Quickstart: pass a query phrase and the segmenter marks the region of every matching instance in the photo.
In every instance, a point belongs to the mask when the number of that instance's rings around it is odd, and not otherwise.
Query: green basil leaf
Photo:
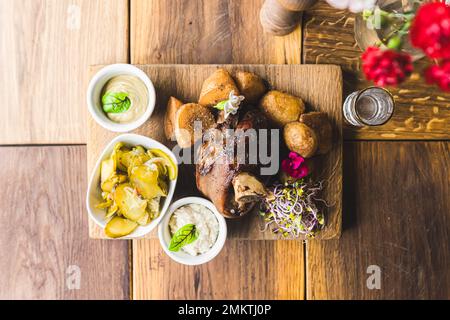
[[[216,106],[213,107],[219,110],[224,110],[225,104],[229,101],[227,100],[219,102]]]
[[[198,232],[196,226],[193,224],[187,224],[181,228],[174,234],[172,238],[169,246],[169,250],[175,252],[179,251],[182,247],[191,243],[192,243],[198,239]]]
[[[125,112],[130,108],[131,104],[131,102],[129,98],[128,99],[128,94],[123,92],[107,92],[103,95],[102,99],[102,103],[104,112],[109,113],[121,113]]]

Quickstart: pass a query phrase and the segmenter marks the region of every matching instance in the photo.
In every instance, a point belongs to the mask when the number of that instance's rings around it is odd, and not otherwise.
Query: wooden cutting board
[[[326,213],[326,228],[316,237],[323,240],[336,238],[340,237],[342,226],[342,77],[340,67],[331,65],[138,65],[150,78],[154,84],[157,95],[157,100],[154,112],[149,121],[133,133],[146,135],[171,147],[175,144],[165,139],[163,124],[166,106],[169,97],[174,96],[185,102],[197,102],[203,81],[216,69],[220,67],[225,68],[232,73],[236,70],[242,70],[254,72],[262,77],[275,89],[287,92],[300,97],[304,100],[307,106],[307,111],[322,111],[327,113],[334,127],[335,132],[333,150],[328,154],[319,158],[314,162],[317,179],[326,180],[323,197],[331,206]],[[275,240],[280,238],[269,231],[261,233],[262,221],[256,214],[250,214],[239,220],[228,221],[228,237],[237,239],[260,240]],[[105,130],[94,121],[92,117],[88,116],[87,149],[88,172],[89,176],[101,152],[108,142],[118,134]],[[175,193],[174,200],[186,196],[200,196],[195,186],[194,170],[192,166],[182,165],[180,169],[177,187]],[[89,225],[89,234],[92,239],[106,239],[103,230],[90,220]],[[103,66],[94,66],[90,68],[91,76]],[[156,230],[146,237],[151,238],[156,237]]]

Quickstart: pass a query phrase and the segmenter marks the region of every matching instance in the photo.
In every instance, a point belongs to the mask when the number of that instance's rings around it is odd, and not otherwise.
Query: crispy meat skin
[[[232,182],[234,178],[241,172],[257,173],[257,165],[245,164],[241,164],[237,163],[236,158],[230,159],[224,144],[222,141],[215,141],[216,143],[209,141],[205,141],[199,149],[199,162],[196,166],[196,178],[197,188],[207,197],[212,201],[222,215],[228,218],[237,218],[243,216],[252,208],[254,204],[249,203],[244,206],[239,206],[234,200],[234,194]],[[258,129],[263,128],[267,128],[267,120],[259,111],[248,111],[238,123],[232,121],[226,125],[220,125],[217,129],[224,133],[228,129],[238,129],[247,130],[251,128]],[[233,147],[234,151],[238,139],[235,137]],[[213,147],[213,153],[209,148]],[[249,148],[245,148],[247,153]]]

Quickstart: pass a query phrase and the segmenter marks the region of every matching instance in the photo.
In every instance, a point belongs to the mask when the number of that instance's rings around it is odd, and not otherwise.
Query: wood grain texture
[[[444,93],[434,86],[427,85],[420,75],[427,64],[426,58],[416,63],[416,69],[410,79],[398,87],[391,90],[396,102],[396,106],[393,118],[385,125],[377,127],[354,128],[349,126],[344,129],[344,137],[348,139],[372,139],[376,140],[415,139],[429,139],[446,140],[450,138],[450,93]],[[361,67],[360,56],[362,52],[357,45],[354,38],[354,29],[355,15],[347,11],[340,11],[332,8],[322,1],[304,15],[304,38],[303,55],[304,63],[333,64],[340,65],[344,72],[345,96],[352,92],[370,85],[360,71]]]
[[[361,142],[345,144],[345,159],[344,163],[345,183],[344,196],[345,202],[344,231],[339,241],[311,242],[307,243],[307,289],[308,299],[450,299],[450,205],[449,201],[450,171],[450,142]],[[381,290],[369,290],[365,284],[369,276],[367,269],[371,264],[381,267]]]
[[[86,148],[81,146],[62,147],[0,147],[0,178],[3,183],[0,193],[0,224],[2,228],[0,235],[0,250],[2,254],[0,261],[0,299],[128,299],[129,293],[128,244],[124,242],[96,241],[89,239],[86,227],[88,218],[83,204],[87,185],[85,164]],[[81,277],[79,290],[70,290],[66,283],[75,272],[70,266],[78,266]]]
[[[180,265],[170,259],[163,251],[158,240],[135,240],[133,244],[134,255],[133,260],[133,275],[134,291],[133,298],[138,300],[147,299],[169,299],[173,300],[184,299],[304,299],[303,243],[295,241],[248,241],[228,240],[223,250],[213,261],[205,265],[192,267]]]
[[[219,67],[224,67],[232,74],[238,70],[242,70],[254,72],[266,80],[272,87],[282,91],[286,91],[303,99],[309,110],[327,112],[335,130],[333,148],[327,155],[320,157],[315,160],[317,176],[317,180],[326,180],[323,199],[333,206],[327,210],[326,217],[327,221],[325,229],[317,236],[321,239],[329,239],[339,237],[341,232],[342,214],[342,114],[340,110],[342,91],[342,78],[340,68],[335,66],[295,65],[184,65],[141,65],[140,68],[152,79],[157,93],[157,100],[154,112],[149,121],[133,133],[145,135],[163,143],[171,148],[176,144],[166,140],[163,125],[167,102],[170,96],[174,96],[185,102],[193,102],[198,101],[203,81]],[[228,222],[230,239],[271,240],[280,239],[269,231],[263,233],[260,231],[262,222],[255,212],[242,220]],[[103,149],[117,134],[107,131],[90,119],[88,129],[88,155],[89,169],[93,167]],[[193,165],[181,165],[175,197],[179,198],[186,196],[200,195],[196,188]],[[91,229],[91,236],[105,238],[103,231],[96,227]],[[155,236],[155,232],[147,237]],[[280,138],[283,133],[279,132]]]
[[[163,63],[192,64],[206,64],[210,63],[219,64],[233,63],[248,64],[282,64],[289,63],[298,64],[301,60],[301,27],[297,28],[293,33],[284,37],[274,37],[264,33],[259,21],[259,12],[264,0],[173,0],[169,2],[165,0],[131,0],[131,60],[133,64],[159,64]]]
[[[162,0],[131,0],[131,63],[138,64],[178,63],[190,64],[195,63],[240,63],[253,64],[276,63],[291,63],[296,64],[301,62],[302,32],[300,26],[296,31],[285,37],[271,37],[262,33],[262,28],[259,23],[258,12],[264,0],[232,0],[228,1],[214,0],[173,0],[169,2]],[[250,247],[261,254],[248,264],[252,264],[252,268],[237,267],[249,260],[232,248],[227,250],[227,255],[222,254],[212,262],[216,266],[228,267],[227,271],[238,269],[243,273],[226,272],[228,276],[224,278],[224,273],[209,272],[209,264],[191,269],[171,263],[172,283],[177,283],[179,288],[190,288],[195,280],[199,287],[205,288],[212,282],[223,285],[226,279],[228,290],[223,297],[241,298],[245,295],[240,283],[248,283],[253,294],[248,298],[269,297],[270,289],[267,284],[278,282],[279,288],[287,288],[282,297],[288,299],[304,299],[304,286],[301,282],[304,272],[303,246],[298,246],[295,250],[291,250],[292,243],[284,241],[279,243],[267,242],[233,241],[233,247]],[[172,290],[168,291],[168,283],[160,280],[165,270],[160,270],[157,277],[153,277],[153,273],[144,267],[148,261],[159,261],[157,257],[161,252],[157,240],[133,240],[134,273],[134,279],[133,296],[143,299],[164,296],[171,299],[177,294]],[[264,282],[259,281],[262,277],[257,271],[260,267],[256,266],[264,255],[266,246],[275,247],[271,253],[276,261],[280,261],[287,275],[296,275],[292,277],[277,274],[277,265],[267,266],[269,272]],[[202,291],[197,297],[211,296],[215,293],[211,289]]]
[[[93,64],[103,64],[128,61],[128,0],[100,0],[96,1],[84,0],[0,0],[0,88],[0,95],[7,104],[3,104],[2,108],[0,144],[45,144],[86,143],[86,111],[85,94],[88,80],[87,67]]]

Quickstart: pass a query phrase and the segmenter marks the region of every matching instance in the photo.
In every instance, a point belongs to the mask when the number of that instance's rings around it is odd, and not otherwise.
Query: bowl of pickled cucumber
[[[89,182],[86,200],[88,212],[93,221],[103,229],[107,237],[112,238],[131,239],[143,237],[154,229],[159,223],[168,209],[174,193],[177,181],[178,171],[177,159],[169,149],[159,142],[144,136],[133,134],[124,134],[115,138],[106,146],[96,164]]]

